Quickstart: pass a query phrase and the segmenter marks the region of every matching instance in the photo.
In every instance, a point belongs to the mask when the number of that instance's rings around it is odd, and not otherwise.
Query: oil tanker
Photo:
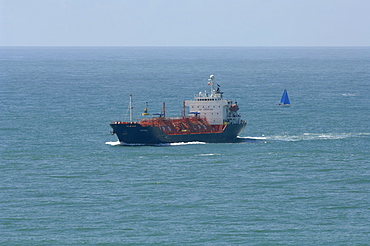
[[[194,100],[184,100],[183,105],[182,116],[178,117],[166,117],[166,110],[165,103],[163,103],[162,112],[150,118],[143,118],[133,122],[132,113],[132,95],[130,95],[130,101],[129,105],[130,121],[115,121],[110,124],[113,130],[111,134],[116,134],[120,142],[130,144],[154,144],[198,141],[202,142],[215,143],[238,142],[237,136],[243,131],[246,126],[246,121],[242,120],[238,111],[239,109],[237,102],[224,99],[219,85],[215,83],[213,74],[208,80],[210,91],[200,92],[194,96]],[[142,115],[149,115],[146,108]]]

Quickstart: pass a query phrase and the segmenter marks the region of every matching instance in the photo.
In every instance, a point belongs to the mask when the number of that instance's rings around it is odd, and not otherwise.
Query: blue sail
[[[290,102],[288,94],[286,89],[285,89],[282,96],[280,103],[280,105],[290,105]]]

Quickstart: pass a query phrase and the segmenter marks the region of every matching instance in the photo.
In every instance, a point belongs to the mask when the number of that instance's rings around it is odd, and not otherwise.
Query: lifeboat
[[[239,108],[237,104],[234,104],[230,106],[229,110],[233,112],[235,112],[239,110]]]

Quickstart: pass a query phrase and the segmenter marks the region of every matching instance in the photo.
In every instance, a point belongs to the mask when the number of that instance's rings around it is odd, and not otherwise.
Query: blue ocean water
[[[310,48],[288,47],[233,47],[85,47],[0,47],[0,54],[0,244],[7,245],[277,245],[368,245],[370,235],[370,47],[324,47]],[[155,146],[118,146],[116,137],[110,135],[109,121],[127,119],[128,97],[133,94],[134,118],[138,118],[148,101],[149,113],[158,113],[166,101],[168,116],[181,115],[182,101],[207,88],[207,80],[212,73],[221,87],[225,98],[237,101],[243,118],[249,123],[241,136],[243,143],[229,144],[181,143]],[[288,90],[292,105],[288,108],[276,106],[284,89]]]

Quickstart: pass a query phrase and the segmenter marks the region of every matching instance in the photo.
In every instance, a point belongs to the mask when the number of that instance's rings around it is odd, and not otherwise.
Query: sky
[[[370,0],[0,0],[0,46],[370,46]]]

